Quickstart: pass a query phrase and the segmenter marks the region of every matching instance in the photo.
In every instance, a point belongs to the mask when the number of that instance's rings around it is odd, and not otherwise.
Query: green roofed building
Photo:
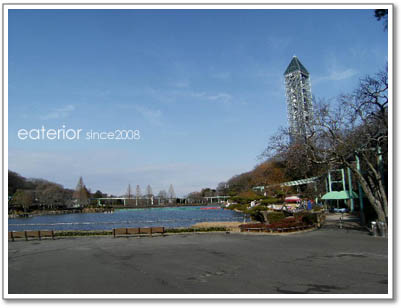
[[[294,56],[284,73],[285,79],[287,103],[287,111],[291,142],[302,140],[306,137],[311,126],[313,114],[311,87],[308,71],[296,56]]]

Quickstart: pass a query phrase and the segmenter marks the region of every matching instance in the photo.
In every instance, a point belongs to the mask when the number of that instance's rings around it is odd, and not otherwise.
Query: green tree
[[[93,197],[96,198],[102,198],[103,197],[103,193],[99,190],[98,190],[94,193]]]

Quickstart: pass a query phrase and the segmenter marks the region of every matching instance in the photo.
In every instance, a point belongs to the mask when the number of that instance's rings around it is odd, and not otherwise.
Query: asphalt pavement
[[[10,294],[386,294],[388,289],[388,273],[387,238],[373,237],[363,230],[351,229],[339,229],[329,224],[322,229],[295,234],[275,235],[232,233],[179,234],[154,237],[113,238],[109,236],[37,240],[8,242],[8,285]]]

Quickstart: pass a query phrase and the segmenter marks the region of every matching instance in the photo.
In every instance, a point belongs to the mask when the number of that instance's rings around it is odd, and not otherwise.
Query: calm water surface
[[[188,227],[200,222],[227,221],[243,221],[243,214],[229,210],[217,209],[204,209],[212,206],[205,207],[193,206],[187,206],[185,207],[155,208],[145,209],[125,209],[117,210],[113,213],[87,213],[37,216],[29,218],[18,218],[8,219],[8,227],[9,231],[35,230],[109,230],[120,227],[140,227],[163,226],[168,228],[183,227]]]

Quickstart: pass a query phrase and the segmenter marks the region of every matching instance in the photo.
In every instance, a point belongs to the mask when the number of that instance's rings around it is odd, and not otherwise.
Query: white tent
[[[297,196],[290,196],[285,198],[285,202],[299,202],[302,200]]]

